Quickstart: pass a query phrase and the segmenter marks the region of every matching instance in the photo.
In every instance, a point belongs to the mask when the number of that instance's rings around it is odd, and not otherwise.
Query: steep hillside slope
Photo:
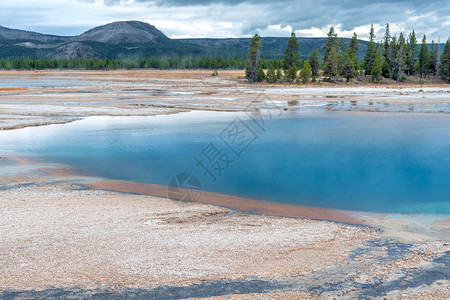
[[[57,43],[66,41],[70,39],[70,37],[57,36],[53,35],[49,35],[16,29],[12,29],[0,26],[0,42],[10,41],[19,42],[27,42],[50,43]]]
[[[164,43],[170,39],[153,26],[144,22],[132,21],[124,21],[122,22],[115,22],[94,28],[76,37],[72,38],[72,41],[87,41],[111,44],[142,44],[151,43],[151,44]]]

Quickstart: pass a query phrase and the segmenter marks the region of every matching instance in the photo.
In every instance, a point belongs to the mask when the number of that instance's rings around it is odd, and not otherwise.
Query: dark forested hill
[[[128,21],[124,22],[115,22],[94,28],[72,39],[76,41],[87,41],[118,45],[121,44],[158,44],[166,42],[170,39],[169,38],[153,26],[147,23],[136,21]]]
[[[56,36],[0,27],[0,59],[31,58],[45,58],[50,59],[65,58],[69,59],[78,58],[82,59],[91,58],[108,58],[112,59],[119,58],[124,59],[129,58],[133,59],[155,57],[206,56],[210,53],[223,54],[219,51],[197,45],[184,43],[169,38],[153,26],[147,23],[135,21],[125,21],[123,22],[115,22],[94,28],[78,36],[70,37]]]

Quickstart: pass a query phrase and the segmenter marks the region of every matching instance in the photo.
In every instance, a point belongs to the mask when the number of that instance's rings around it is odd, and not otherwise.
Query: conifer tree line
[[[0,69],[7,70],[33,70],[56,69],[70,69],[93,70],[116,69],[162,69],[160,70],[174,69],[243,69],[246,63],[246,59],[241,58],[203,57],[163,57],[159,58],[137,59],[99,59],[95,58],[83,59],[26,59],[0,60]],[[266,59],[261,62],[265,65],[267,64]]]
[[[292,33],[284,53],[284,59],[280,62],[267,61],[263,64],[259,62],[259,54],[263,46],[257,34],[251,40],[246,70],[247,79],[251,82],[261,82],[265,80],[270,83],[279,82],[316,82],[319,76],[322,76],[322,80],[332,82],[342,77],[348,82],[355,78],[361,81],[363,77],[377,84],[384,78],[390,78],[398,82],[406,80],[407,76],[420,75],[420,82],[428,76],[441,77],[445,82],[450,83],[450,37],[446,43],[442,54],[438,44],[432,41],[429,49],[425,34],[419,46],[414,30],[406,36],[402,33],[398,36],[391,36],[389,23],[387,23],[382,41],[376,43],[373,23],[370,29],[368,45],[363,60],[359,61],[356,55],[360,48],[356,32],[347,45],[344,39],[340,39],[332,26],[327,35],[326,44],[322,47],[323,55],[321,59],[319,51],[315,46],[308,56],[308,60],[300,61],[299,45],[297,37]],[[265,73],[264,66],[270,63]]]
[[[245,68],[248,59],[228,57],[230,58],[214,57],[162,57],[158,58],[136,59],[100,59],[96,58],[82,59],[16,59],[10,60],[4,59],[0,59],[0,70],[35,70],[58,69],[85,70],[101,70],[136,69],[157,69],[161,70],[182,69],[203,69],[207,70],[222,69],[226,69],[241,70]],[[271,64],[276,68],[281,68],[281,60],[260,59],[259,63],[266,70]]]

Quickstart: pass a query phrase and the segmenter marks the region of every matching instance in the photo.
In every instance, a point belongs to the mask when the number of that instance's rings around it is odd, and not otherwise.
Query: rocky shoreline
[[[89,116],[146,116],[175,113],[195,110],[214,111],[244,111],[257,106],[268,107],[286,110],[319,110],[369,112],[450,113],[448,98],[450,94],[450,85],[371,85],[339,85],[326,83],[301,85],[277,84],[250,84],[244,81],[244,71],[220,71],[219,76],[212,77],[210,71],[175,71],[140,70],[134,71],[0,71],[0,79],[5,87],[0,88],[0,130],[6,130],[71,122]]]

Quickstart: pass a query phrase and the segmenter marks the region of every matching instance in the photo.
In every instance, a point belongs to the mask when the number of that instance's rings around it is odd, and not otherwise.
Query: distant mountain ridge
[[[114,49],[118,45],[153,45],[166,44],[171,40],[166,36],[153,26],[147,23],[136,21],[124,21],[122,22],[114,22],[91,29],[77,36],[70,37],[64,36],[50,35],[3,27],[0,26],[0,58],[5,58],[9,59],[18,58],[42,58],[53,59],[64,58],[68,59],[79,58],[105,58],[107,54],[107,50],[103,50],[110,48],[111,58],[132,56],[136,58],[136,54],[127,47],[118,47],[122,49]]]
[[[21,30],[5,28],[0,26],[0,59],[28,58],[67,59],[78,58],[82,59],[91,58],[126,58],[177,57],[181,56],[188,57],[246,57],[249,45],[250,38],[236,38],[214,39],[209,38],[195,39],[171,39],[155,27],[147,23],[138,21],[119,21],[93,28],[77,36],[70,37],[44,34]],[[262,37],[262,58],[282,58],[289,38],[277,37]],[[303,58],[305,60],[315,45],[321,52],[327,38],[307,38],[299,37],[300,49]],[[358,56],[363,57],[368,42],[360,40],[361,48]],[[344,39],[348,45],[350,39]]]

